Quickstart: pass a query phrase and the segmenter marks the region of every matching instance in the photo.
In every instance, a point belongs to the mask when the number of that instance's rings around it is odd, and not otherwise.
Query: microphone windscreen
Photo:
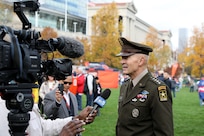
[[[59,49],[59,52],[64,55],[71,58],[76,58],[81,57],[84,53],[84,48],[83,44],[79,41],[72,38],[66,37],[60,37],[57,39],[61,39],[64,43],[63,42],[64,46],[62,49]]]
[[[106,89],[102,92],[101,97],[102,97],[106,100],[110,95],[111,93],[110,89]]]

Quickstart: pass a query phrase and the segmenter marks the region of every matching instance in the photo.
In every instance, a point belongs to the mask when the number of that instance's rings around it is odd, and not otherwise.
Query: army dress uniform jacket
[[[152,77],[150,73],[147,73],[137,84],[134,88],[128,89],[130,82],[129,80],[127,81],[121,86],[120,91],[118,113],[118,119],[116,127],[116,136],[174,136],[173,127],[172,102],[171,92],[167,86],[161,81],[156,78]]]

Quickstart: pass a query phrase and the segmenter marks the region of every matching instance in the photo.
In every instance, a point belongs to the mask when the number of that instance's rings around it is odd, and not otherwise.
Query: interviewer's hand
[[[79,118],[80,120],[84,120],[85,123],[88,124],[92,123],[97,115],[97,111],[96,110],[92,113],[94,114],[90,114],[90,113],[93,108],[94,107],[88,106],[87,107],[83,109],[80,113],[80,114],[73,118]]]
[[[85,123],[88,124],[92,123],[97,115],[97,111],[95,110],[93,113],[88,115],[85,120]]]
[[[64,126],[59,136],[76,136],[76,134],[78,134],[84,131],[85,129],[86,128],[82,128],[85,124],[85,122],[81,120],[77,119],[75,119],[71,121]]]

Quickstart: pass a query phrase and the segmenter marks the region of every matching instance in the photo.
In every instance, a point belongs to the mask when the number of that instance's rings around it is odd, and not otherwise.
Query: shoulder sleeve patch
[[[160,101],[167,101],[168,100],[167,93],[166,86],[159,86],[158,88]]]

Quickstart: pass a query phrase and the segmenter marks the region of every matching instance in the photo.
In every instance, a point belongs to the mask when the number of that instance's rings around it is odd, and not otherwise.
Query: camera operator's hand
[[[76,134],[78,134],[84,131],[85,129],[81,127],[85,125],[85,122],[81,120],[77,119],[73,119],[73,120],[66,124],[63,128],[59,136],[76,136]]]
[[[97,115],[97,111],[96,110],[92,113],[94,114],[90,114],[90,113],[93,108],[94,107],[88,106],[82,110],[79,114],[80,115],[78,115],[73,118],[77,118],[81,120],[84,120],[85,123],[88,124],[92,123]]]
[[[59,103],[60,103],[63,97],[60,91],[58,90],[56,90],[55,97],[56,97],[56,101]]]

